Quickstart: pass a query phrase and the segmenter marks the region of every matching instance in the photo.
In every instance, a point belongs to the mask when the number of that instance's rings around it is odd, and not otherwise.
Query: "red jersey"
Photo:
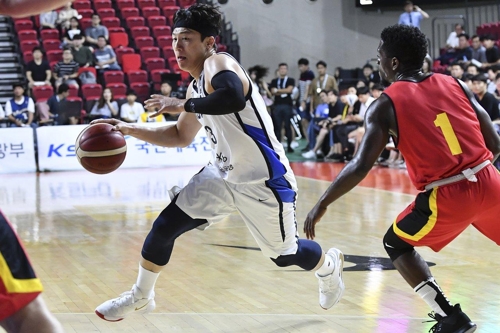
[[[383,92],[392,100],[396,116],[398,136],[395,143],[405,159],[410,179],[418,190],[423,190],[426,185],[434,181],[456,175],[493,157],[492,153],[487,149],[476,114],[466,94],[458,82],[452,77],[440,74],[433,74],[420,82],[398,81],[394,83]]]

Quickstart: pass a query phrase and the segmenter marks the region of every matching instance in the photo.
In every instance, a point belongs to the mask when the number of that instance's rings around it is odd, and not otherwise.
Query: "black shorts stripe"
[[[430,197],[433,191],[432,189],[428,191],[419,193],[416,197],[415,202],[415,206],[410,214],[409,214],[399,221],[398,220],[397,226],[400,230],[409,235],[414,236],[429,222],[429,219],[432,214],[432,211],[430,207]]]

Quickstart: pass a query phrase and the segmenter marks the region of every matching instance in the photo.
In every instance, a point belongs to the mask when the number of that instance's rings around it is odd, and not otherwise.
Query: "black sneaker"
[[[459,304],[456,304],[451,315],[444,317],[438,314],[434,313],[429,313],[428,316],[437,321],[437,323],[428,331],[435,333],[471,333],[477,330],[477,326],[470,319],[465,313],[463,313]]]

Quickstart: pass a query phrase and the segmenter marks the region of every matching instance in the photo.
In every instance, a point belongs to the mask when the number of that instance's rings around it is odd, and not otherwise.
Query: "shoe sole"
[[[472,323],[468,323],[463,327],[453,333],[471,333],[475,332],[477,328],[476,324]]]
[[[343,281],[343,271],[344,261],[344,257],[343,253],[339,250],[337,249],[333,249],[335,250],[330,250],[326,253],[330,253],[330,251],[334,252],[340,263],[340,281],[341,281],[344,288],[343,288],[341,293],[340,294],[338,299],[331,307],[327,308],[320,306],[322,305],[319,306],[325,310],[327,310],[329,309],[338,303],[342,297],[345,289],[345,285]]]
[[[125,318],[113,319],[107,319],[104,315],[100,313],[96,310],[95,309],[95,314],[102,319],[109,322],[117,322],[122,320]]]
[[[128,314],[147,314],[153,311],[156,307],[156,305],[154,299],[151,299],[144,307],[148,306],[147,308],[137,311]],[[96,309],[95,314],[100,318],[106,321],[111,322],[117,322],[122,320],[126,317],[106,317],[102,314]]]

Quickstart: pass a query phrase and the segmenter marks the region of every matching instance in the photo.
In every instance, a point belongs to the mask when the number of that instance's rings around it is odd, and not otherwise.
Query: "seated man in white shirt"
[[[459,37],[463,32],[464,34],[463,26],[460,24],[456,24],[455,27],[454,31],[451,32],[446,42],[446,48],[449,49],[455,49],[459,47]]]
[[[133,90],[129,90],[127,94],[127,103],[123,104],[120,109],[120,118],[124,121],[129,123],[133,123],[137,122],[141,115],[141,114],[145,112],[143,105],[137,102],[136,103],[137,95]]]

